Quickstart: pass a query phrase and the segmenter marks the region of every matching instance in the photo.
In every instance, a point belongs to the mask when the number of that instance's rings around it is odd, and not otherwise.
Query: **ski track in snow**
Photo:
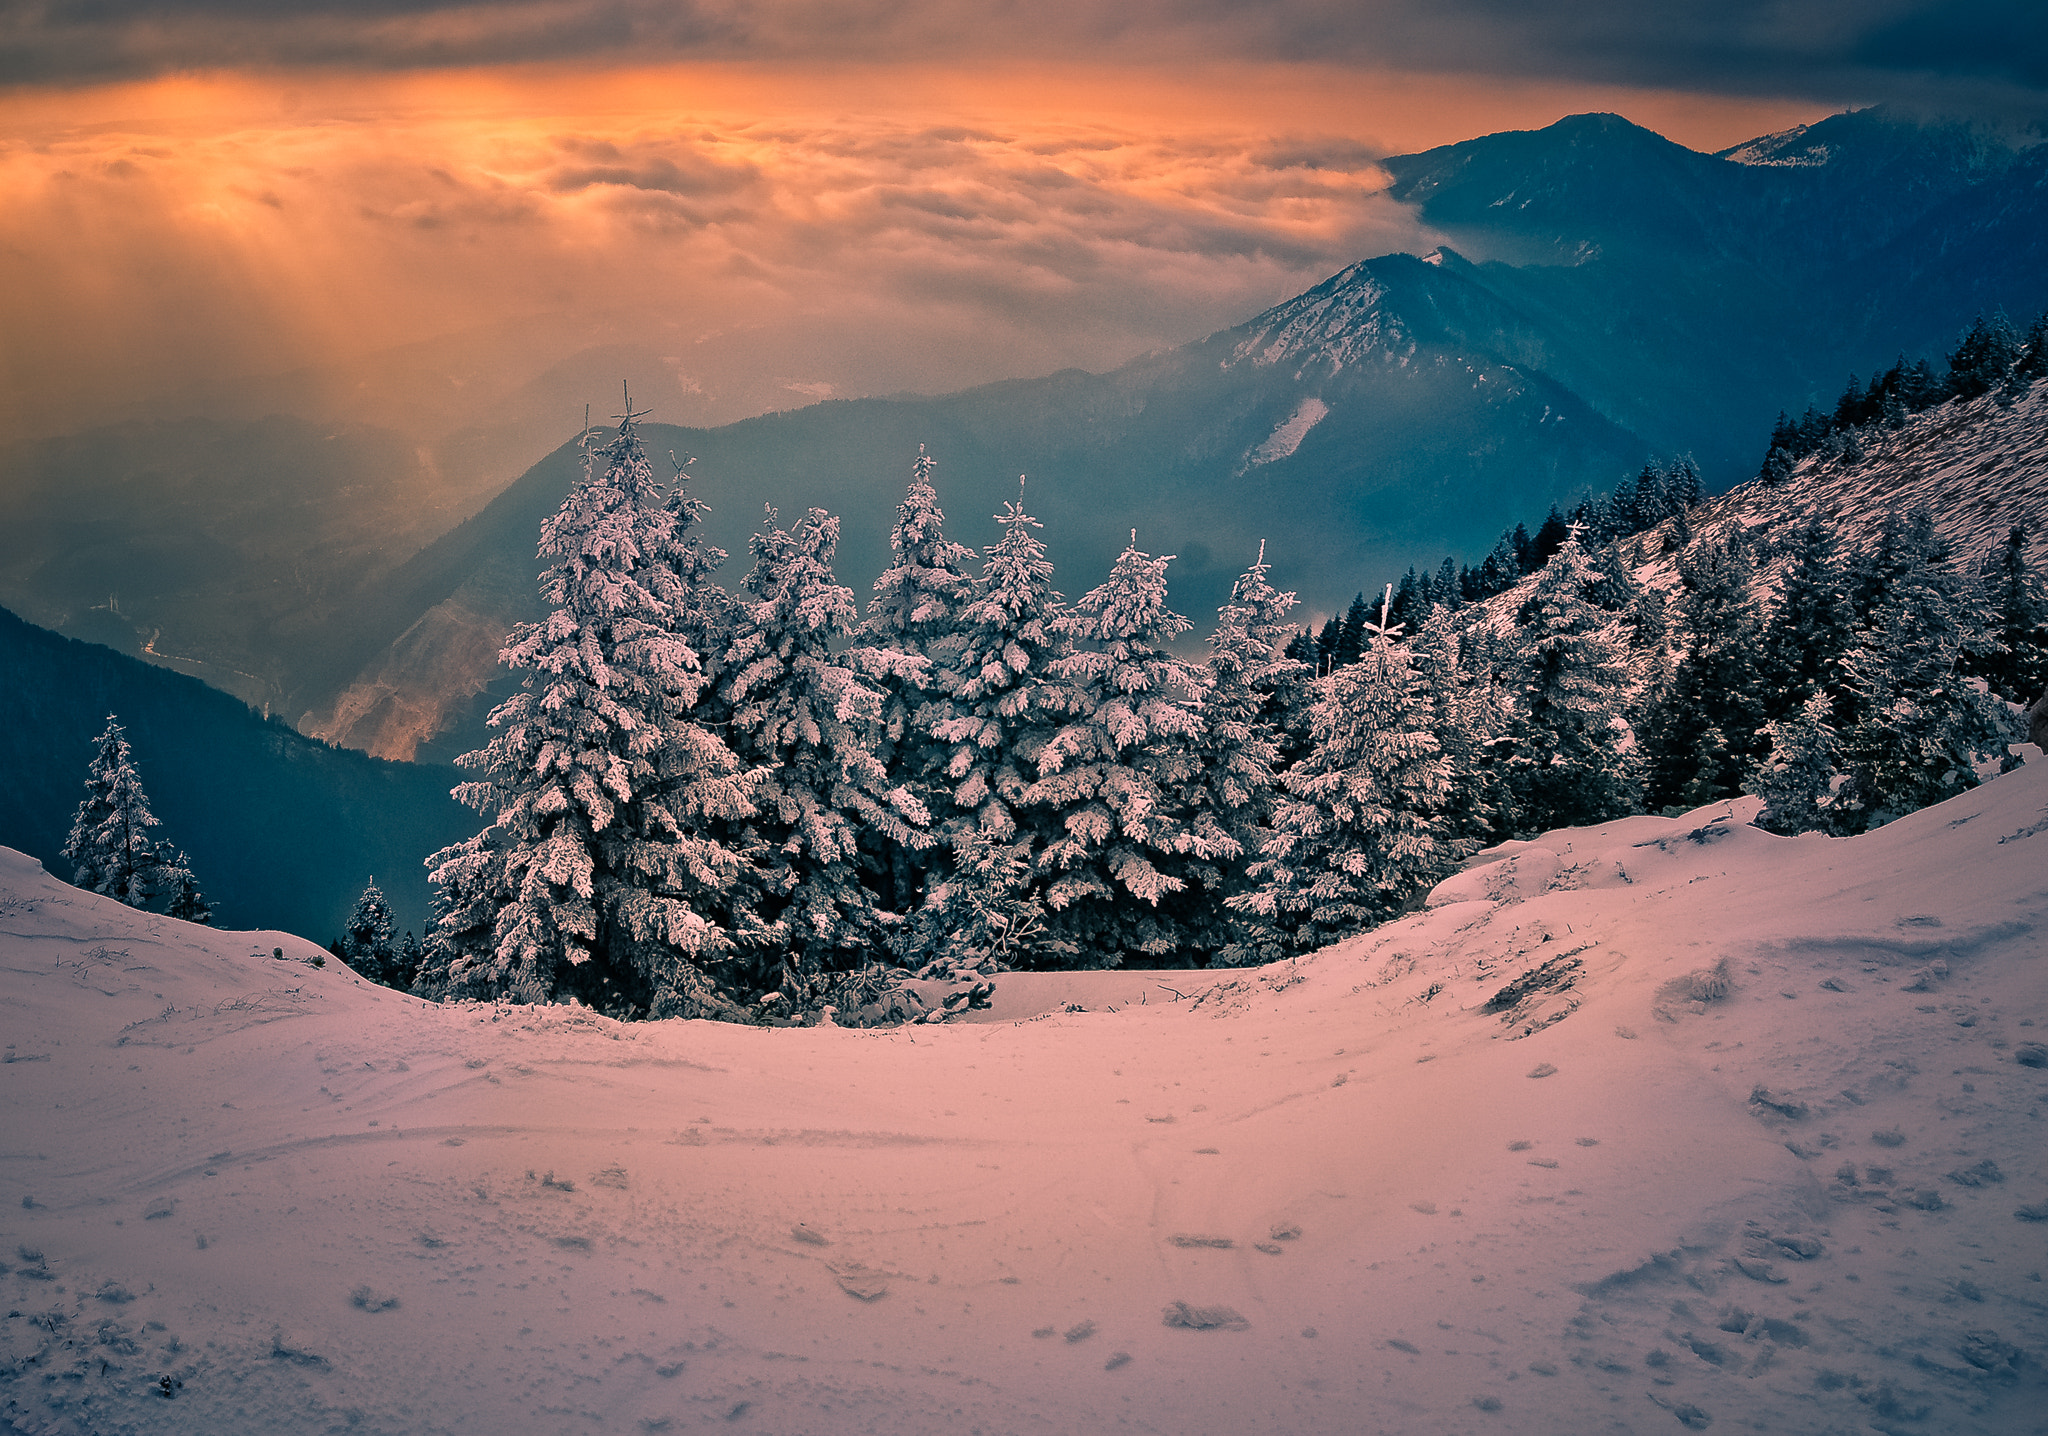
[[[2039,1431],[2048,1417],[2048,1219],[2043,1127],[2048,1031],[2048,764],[2038,760],[1969,794],[1857,839],[1778,838],[1744,824],[1754,801],[1551,834],[1484,853],[1411,917],[1298,962],[1249,972],[1008,975],[978,1023],[886,1031],[615,1023],[576,1008],[439,1007],[368,985],[296,937],[200,930],[72,890],[0,849],[0,1265],[0,1415],[17,1433],[743,1431],[782,1433],[1271,1432]]]

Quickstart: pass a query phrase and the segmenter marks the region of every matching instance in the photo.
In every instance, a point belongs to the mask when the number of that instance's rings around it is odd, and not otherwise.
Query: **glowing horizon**
[[[327,367],[458,335],[520,349],[473,360],[501,391],[594,344],[634,344],[661,358],[678,419],[712,423],[836,394],[944,388],[1074,366],[1098,368],[1235,323],[1362,257],[1432,242],[1407,209],[1381,196],[1380,157],[1608,108],[1695,148],[1717,148],[1824,115],[1826,106],[1644,89],[1289,65],[1009,68],[698,63],[589,70],[571,63],[389,73],[232,72],[0,93],[1,250],[18,277],[0,301],[6,376],[0,438],[77,429],[80,394],[101,411],[247,375]]]

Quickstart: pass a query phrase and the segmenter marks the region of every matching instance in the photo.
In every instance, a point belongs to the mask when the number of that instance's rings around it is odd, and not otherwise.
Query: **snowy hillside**
[[[1790,480],[1775,488],[1752,481],[1705,505],[1693,518],[1693,527],[1704,530],[1734,522],[1765,533],[1813,513],[1832,520],[1838,534],[1851,548],[1874,533],[1888,509],[1924,506],[1960,555],[1978,556],[2002,542],[2013,525],[2026,526],[2037,540],[2048,536],[2048,383],[2037,381],[2022,393],[2003,401],[1998,393],[1967,401],[1955,400],[1911,417],[1896,431],[1871,426],[1862,431],[1863,458],[1817,454],[1800,461]],[[2037,542],[2029,551],[2035,566],[2048,566],[2048,543]]]
[[[1557,833],[1482,855],[1416,915],[1296,963],[1248,973],[1005,976],[985,1022],[889,1031],[613,1023],[576,1008],[439,1007],[364,983],[295,937],[199,930],[76,891],[0,850],[0,1238],[0,1416],[18,1433],[530,1432],[1273,1432],[2037,1431],[2048,1407],[2048,1149],[2041,1118],[2048,1087],[2048,762],[2031,765],[1860,838],[1777,838],[1742,823],[1752,803]]]

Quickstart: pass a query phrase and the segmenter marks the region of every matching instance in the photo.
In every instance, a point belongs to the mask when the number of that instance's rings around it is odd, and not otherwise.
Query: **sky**
[[[1604,109],[1709,151],[1857,105],[1885,102],[2008,119],[2048,113],[2048,24],[2030,4],[1572,3],[1155,0],[1126,6],[855,0],[754,4],[595,0],[446,4],[433,0],[0,1],[0,439],[74,431],[118,417],[272,406],[351,417],[433,436],[528,400],[558,405],[563,438],[579,423],[572,396],[623,369],[662,420],[700,424],[862,392],[941,391],[1070,366],[1098,369],[1229,326],[1367,255],[1431,246],[1412,213],[1382,195],[1381,157]]]

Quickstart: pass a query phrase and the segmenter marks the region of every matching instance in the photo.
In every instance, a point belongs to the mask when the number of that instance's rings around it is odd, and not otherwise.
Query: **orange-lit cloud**
[[[183,390],[198,397],[235,376],[324,367],[328,389],[360,383],[345,361],[403,345],[443,342],[425,364],[431,383],[376,393],[377,419],[429,429],[452,426],[483,393],[511,394],[567,355],[596,348],[613,368],[660,366],[662,418],[707,423],[844,393],[947,389],[1069,365],[1099,367],[1236,322],[1363,255],[1430,244],[1408,211],[1381,196],[1376,156],[1595,107],[1620,108],[1693,144],[1722,144],[1818,114],[1811,106],[1292,67],[1157,71],[697,66],[583,72],[549,68],[400,75],[217,76],[0,97],[0,383],[0,429],[12,435],[75,429],[131,400]]]

